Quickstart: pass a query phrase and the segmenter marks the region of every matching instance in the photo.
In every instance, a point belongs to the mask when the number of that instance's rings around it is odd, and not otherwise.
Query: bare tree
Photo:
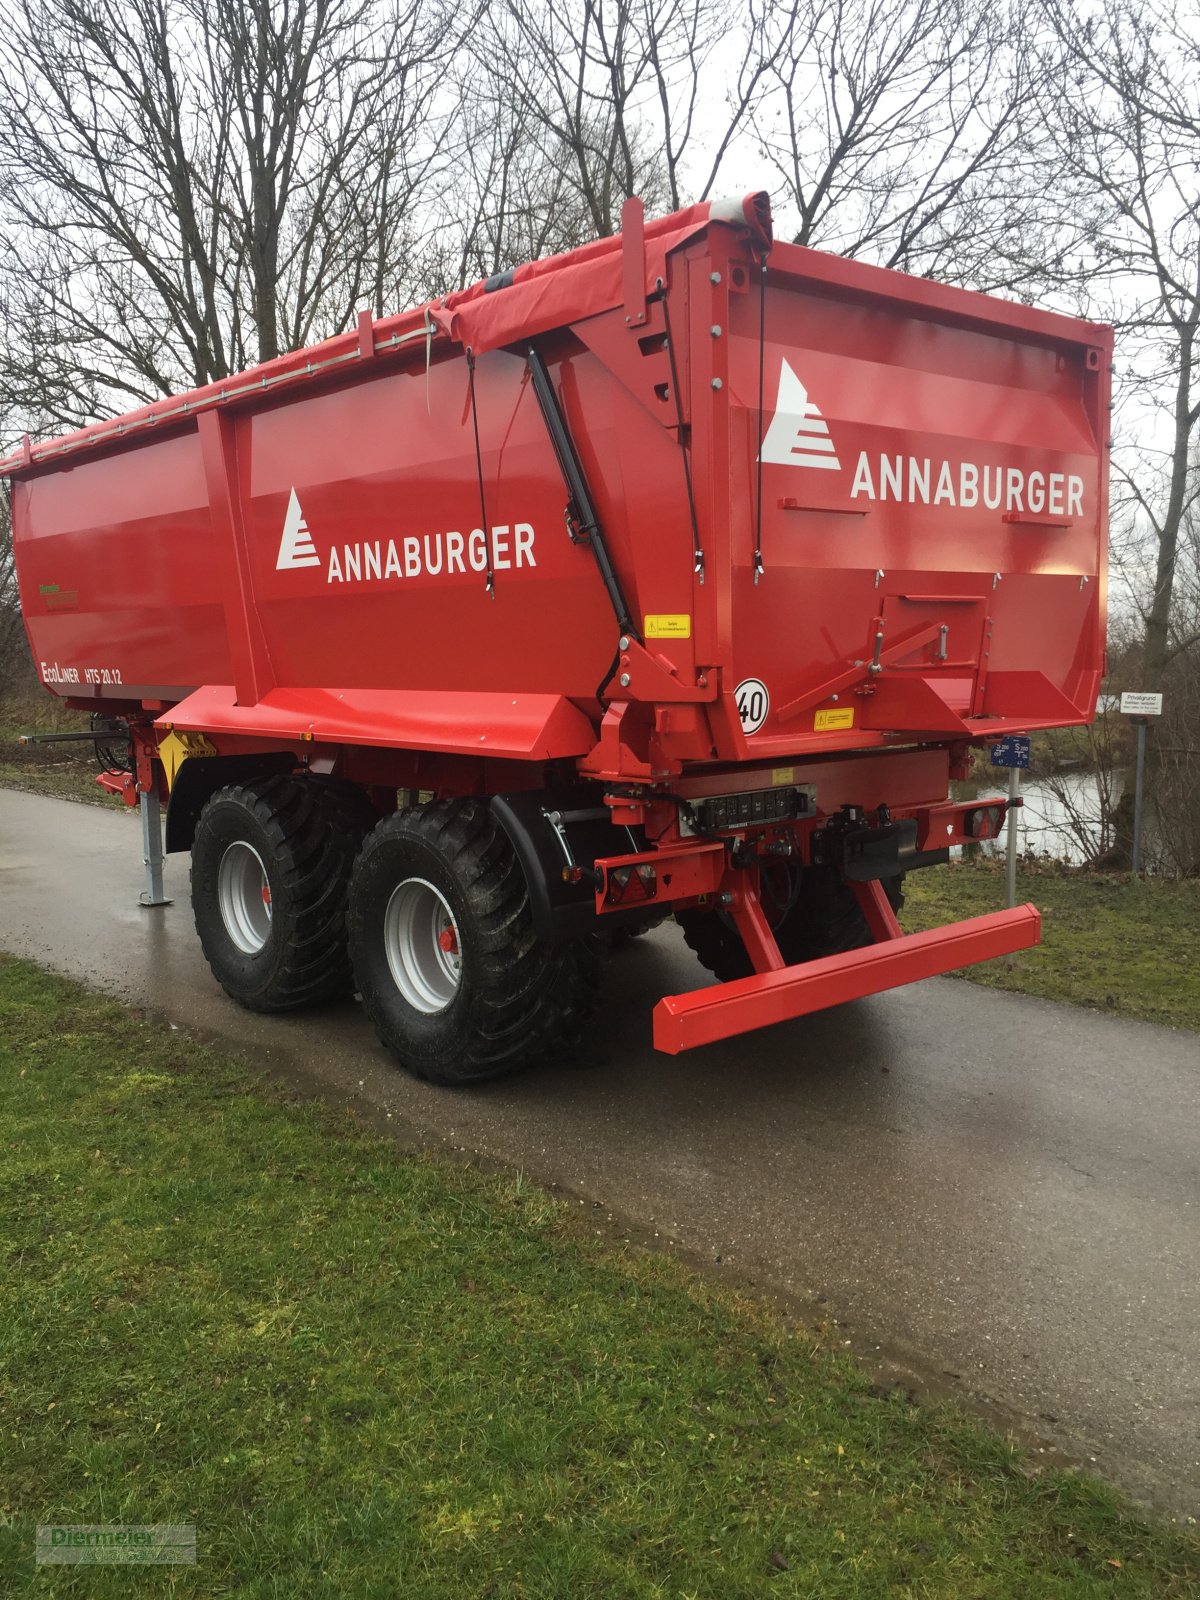
[[[380,303],[394,280],[408,212],[443,137],[431,115],[447,24],[428,0],[47,0],[3,0],[5,51],[0,68],[0,219],[23,267],[4,278],[0,325],[6,335],[0,368],[0,403],[27,410],[31,399],[44,420],[65,424],[156,397],[185,382],[202,383],[347,324],[362,299]]]
[[[518,114],[517,124],[530,148],[555,155],[584,207],[590,237],[614,233],[623,199],[638,192],[652,205],[666,197],[660,158],[638,138],[636,109],[641,91],[648,86],[648,65],[630,0],[503,0],[489,8],[472,42],[477,69],[494,85],[493,102],[507,97]]]
[[[1154,825],[1147,855],[1157,870],[1177,876],[1200,877],[1200,649],[1195,641],[1200,640],[1200,500],[1192,495],[1181,526],[1173,575],[1169,639],[1170,654],[1161,681],[1164,697],[1162,716],[1154,722],[1153,805]],[[1193,472],[1200,471],[1193,452]]]
[[[1196,458],[1200,397],[1200,66],[1193,26],[1164,0],[1105,0],[1085,14],[1063,0],[1040,0],[1052,35],[1046,51],[1061,92],[1046,99],[1046,124],[1075,191],[1100,208],[1091,243],[1087,291],[1091,304],[1115,319],[1120,333],[1120,419],[1125,439],[1141,445],[1115,457],[1118,499],[1149,541],[1124,552],[1144,621],[1143,688],[1160,689],[1172,660],[1200,644],[1195,614],[1174,605],[1182,547],[1195,533],[1200,478]]]
[[[1045,177],[1032,171],[1028,126],[1034,105],[1031,56],[1027,50],[1021,9],[975,0],[799,0],[785,43],[769,65],[769,92],[756,104],[754,123],[761,151],[781,179],[797,242],[986,289],[1023,287],[1026,281],[1034,196],[1043,197]]]
[[[497,273],[510,266],[570,249],[594,237],[591,208],[577,181],[574,161],[549,128],[531,118],[525,106],[509,102],[471,63],[462,95],[455,181],[441,198],[436,225],[430,228],[418,264],[425,294],[443,293]]]
[[[7,490],[0,488],[0,655],[8,642],[14,618],[18,611],[16,579],[12,551],[10,504]]]
[[[665,176],[672,208],[710,197],[731,154],[762,101],[780,57],[797,47],[797,31],[805,25],[800,0],[777,5],[773,0],[750,0],[744,11],[730,12],[712,0],[642,0],[634,22],[654,88],[654,101],[643,113],[661,141]]]
[[[1195,691],[1200,644],[1200,610],[1186,580],[1200,568],[1200,468],[1196,462],[1200,424],[1200,63],[1193,19],[1164,0],[1101,0],[1084,12],[1063,0],[1039,0],[1047,36],[1042,47],[1047,67],[1043,122],[1067,191],[1067,214],[1088,211],[1079,307],[1114,322],[1118,330],[1117,403],[1113,433],[1113,570],[1120,598],[1137,611],[1141,635],[1134,687],[1165,692],[1167,716],[1150,724],[1149,797],[1158,835],[1146,852],[1162,871],[1197,871],[1199,824],[1194,799],[1200,717]],[[1132,782],[1127,782],[1119,813],[1118,839],[1126,851],[1132,838]]]
[[[770,69],[791,36],[795,5],[755,0],[732,14],[715,0],[505,0],[491,9],[475,37],[476,68],[494,85],[493,104],[507,103],[526,132],[524,147],[547,185],[565,198],[563,180],[574,191],[588,238],[616,232],[622,200],[639,193],[651,211],[672,209],[710,196],[740,133],[766,89]],[[501,110],[500,123],[513,125]]]
[[[15,684],[29,678],[28,652],[23,631],[13,556],[10,502],[6,487],[0,485],[0,704],[4,701]]]

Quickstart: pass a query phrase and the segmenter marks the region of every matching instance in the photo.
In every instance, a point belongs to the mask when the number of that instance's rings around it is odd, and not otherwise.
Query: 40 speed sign
[[[748,735],[756,733],[765,722],[769,709],[769,695],[766,685],[758,678],[748,678],[738,685],[735,692],[735,699],[743,733]]]

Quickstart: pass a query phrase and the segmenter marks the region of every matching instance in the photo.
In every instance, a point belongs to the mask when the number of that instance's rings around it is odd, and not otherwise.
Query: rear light
[[[646,862],[635,865],[626,865],[611,870],[607,873],[604,889],[604,898],[607,905],[616,905],[641,902],[654,899],[657,895],[657,874],[655,868]]]
[[[1005,805],[999,804],[973,809],[965,814],[965,831],[968,837],[979,839],[991,839],[997,837],[1003,823],[1005,812]]]

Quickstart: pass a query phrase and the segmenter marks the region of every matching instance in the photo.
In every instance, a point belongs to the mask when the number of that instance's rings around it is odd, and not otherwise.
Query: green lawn
[[[1093,1481],[1038,1468],[1019,1448],[954,1410],[883,1395],[825,1342],[836,1330],[789,1331],[768,1307],[715,1287],[670,1261],[599,1239],[573,1210],[525,1183],[402,1153],[323,1108],[286,1103],[235,1065],[23,963],[0,959],[0,1589],[6,1594],[292,1597],[513,1597],[614,1600],[630,1597],[979,1597],[1194,1596],[1200,1588],[1200,1545],[1181,1530],[1146,1520]],[[35,1523],[195,1522],[200,1564],[133,1574],[122,1568],[32,1568]]]
[[[1172,1026],[1200,1029],[1200,881],[1137,880],[1127,875],[1095,874],[1050,868],[1019,868],[1017,902],[1032,901],[1043,912],[1042,946],[963,971],[962,975],[982,984],[1090,1006]],[[1003,863],[977,862],[924,869],[906,877],[905,931],[916,931],[1004,907]]]

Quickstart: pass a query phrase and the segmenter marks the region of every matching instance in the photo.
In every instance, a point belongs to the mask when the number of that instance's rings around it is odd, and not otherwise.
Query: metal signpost
[[[1123,692],[1120,698],[1120,711],[1131,717],[1137,728],[1137,745],[1134,824],[1131,869],[1135,875],[1140,873],[1144,782],[1145,747],[1146,731],[1149,717],[1161,715],[1163,699],[1162,693],[1138,692]]]
[[[1009,783],[1006,842],[1006,906],[1011,909],[1016,904],[1016,824],[1018,807],[1020,770],[1030,765],[1031,741],[1028,736],[1013,735],[993,744],[990,749],[990,761],[992,765],[1007,768],[1009,772]]]

